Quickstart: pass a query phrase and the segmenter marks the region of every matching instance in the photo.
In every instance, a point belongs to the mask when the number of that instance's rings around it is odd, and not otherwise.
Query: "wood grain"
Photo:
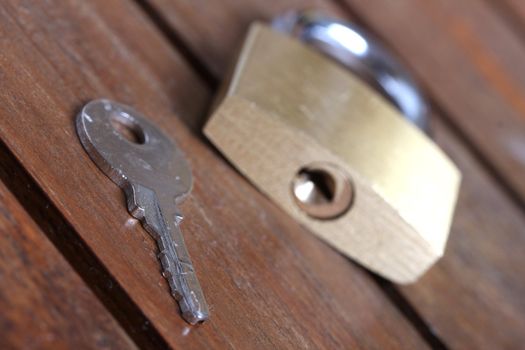
[[[0,66],[3,88],[0,92],[0,136],[67,221],[78,236],[79,250],[90,252],[113,275],[112,283],[123,289],[170,346],[178,348],[291,348],[304,347],[327,348],[426,348],[425,344],[417,333],[370,279],[368,275],[303,230],[254,189],[206,144],[183,120],[191,124],[202,117],[210,102],[210,92],[134,4],[122,1],[62,1],[26,4],[14,1],[4,1],[0,7],[0,33],[7,33],[0,41]],[[75,114],[86,101],[102,95],[136,107],[175,139],[188,156],[194,172],[195,186],[193,193],[181,207],[187,218],[182,225],[187,245],[211,309],[211,320],[200,327],[190,327],[184,323],[161,275],[154,242],[138,223],[127,214],[122,193],[93,163],[82,149],[74,130]]]
[[[525,218],[522,212],[504,193],[495,179],[488,174],[471,153],[467,151],[462,143],[438,118],[434,118],[432,127],[436,140],[458,165],[464,176],[454,220],[445,256],[417,283],[400,289],[438,335],[452,348],[463,349],[508,349],[521,348],[525,341],[525,303],[523,297],[525,290],[525,257],[522,251],[525,244]]]
[[[437,333],[445,343],[462,348],[488,348],[515,347],[524,342],[525,311],[522,297],[525,286],[524,272],[525,258],[520,250],[525,224],[523,214],[495,179],[478,160],[468,147],[453,130],[444,116],[437,114],[433,117],[433,133],[437,141],[458,164],[464,176],[458,207],[445,257],[419,283],[401,290],[420,313],[431,329]],[[401,6],[402,2],[385,2],[383,8],[395,7],[388,10],[376,9],[376,14],[388,23],[391,12],[398,17],[405,11],[414,15],[401,23],[414,26],[410,31],[410,36],[415,38],[410,48],[405,41],[406,49],[413,53],[418,50],[416,45],[430,36],[424,31],[420,32],[414,28],[431,28],[438,38],[440,29],[426,22],[407,5]],[[243,19],[215,17],[206,17],[204,12],[193,24],[192,28],[203,26],[208,28],[219,27],[225,32],[237,30],[244,24],[265,16],[254,13]],[[455,74],[454,80],[468,81],[473,68],[466,68],[465,76],[463,68],[440,73],[448,75]],[[185,5],[177,1],[163,1],[167,17]],[[504,112],[490,115],[485,111],[478,111],[490,119],[503,124],[511,123]],[[207,52],[204,56],[225,57],[230,55],[231,43],[225,43],[223,52]],[[472,97],[466,93],[476,89],[472,87],[463,91],[456,91],[455,102],[464,97],[468,103]],[[434,74],[432,65],[425,66],[419,62],[418,74]],[[485,119],[476,119],[465,113],[464,119],[485,128]],[[192,45],[204,45],[206,38],[193,36],[192,41],[201,40],[201,44],[193,42]],[[438,47],[448,47],[448,40],[442,39]],[[363,2],[363,6],[376,6],[376,2]],[[449,49],[443,48],[443,53],[434,51],[434,55],[445,54]],[[248,1],[236,6],[252,6]],[[520,173],[514,172],[508,175],[517,178]],[[492,136],[484,140],[491,145]],[[415,70],[416,62],[408,61]],[[487,82],[483,89],[492,89]],[[473,101],[469,108],[478,108]],[[460,56],[451,49],[453,57]],[[206,15],[214,11],[207,9]],[[428,53],[417,53],[420,57]],[[177,34],[184,37],[184,31]],[[520,126],[509,128],[519,130]],[[237,8],[236,11],[249,12]],[[461,67],[470,63],[464,62]],[[281,2],[280,6],[287,6]]]
[[[91,291],[64,259],[3,184],[0,182],[0,307],[0,349],[60,349],[83,348],[114,349],[136,349],[135,345]]]
[[[236,0],[223,0],[220,4],[211,4],[206,0],[186,1],[162,0],[144,0],[158,15],[157,17],[165,22],[185,46],[194,54],[195,58],[204,64],[204,68],[216,78],[222,77],[234,58],[237,50],[240,46],[247,28],[254,19],[270,21],[274,16],[290,10],[309,8],[321,9],[327,13],[337,13],[339,7],[326,0],[288,0],[284,1],[274,0],[259,1],[255,0],[240,1]]]

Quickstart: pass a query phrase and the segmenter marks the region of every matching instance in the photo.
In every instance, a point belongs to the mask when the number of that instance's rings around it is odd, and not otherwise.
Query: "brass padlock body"
[[[461,175],[449,158],[422,132],[410,123],[382,96],[350,72],[324,56],[295,40],[275,31],[264,25],[255,23],[251,27],[231,76],[226,80],[222,95],[204,130],[210,140],[253,184],[312,232],[343,253],[375,272],[398,283],[408,283],[414,281],[430,267],[444,252],[460,182]],[[347,174],[352,187],[352,198],[349,209],[330,219],[315,218],[298,205],[293,183],[300,172],[312,164],[328,164],[327,174],[332,166]]]

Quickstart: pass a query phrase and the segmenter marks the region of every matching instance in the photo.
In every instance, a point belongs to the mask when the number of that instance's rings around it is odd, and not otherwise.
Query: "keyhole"
[[[300,169],[296,174],[292,181],[292,193],[297,205],[310,216],[320,219],[330,219],[335,218],[343,214],[350,208],[353,198],[353,188],[349,177],[343,170],[332,164],[326,163],[314,163]]]
[[[301,169],[296,178],[294,191],[295,195],[300,201],[314,205],[318,205],[330,203],[333,200],[335,192],[335,180],[331,175],[323,170],[317,169],[309,170],[311,169]]]
[[[115,113],[111,116],[110,120],[112,127],[123,137],[130,142],[137,144],[145,144],[145,135],[143,129],[126,113]]]

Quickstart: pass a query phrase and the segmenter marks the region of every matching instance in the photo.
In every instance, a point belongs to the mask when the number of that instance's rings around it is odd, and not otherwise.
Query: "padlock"
[[[204,133],[232,164],[261,191],[314,234],[347,256],[380,275],[397,283],[412,283],[444,254],[462,174],[438,146],[425,133],[424,103],[409,77],[387,52],[344,23],[314,17],[296,16],[291,21],[289,16],[277,22],[278,29],[287,30],[303,41],[261,23],[251,25],[235,65],[225,82],[216,106],[204,128]],[[370,70],[373,79],[365,79],[343,65],[346,61],[364,71]],[[377,59],[392,70],[387,78],[379,76]],[[404,101],[388,89],[404,93]],[[309,40],[317,45],[317,50],[303,42]]]

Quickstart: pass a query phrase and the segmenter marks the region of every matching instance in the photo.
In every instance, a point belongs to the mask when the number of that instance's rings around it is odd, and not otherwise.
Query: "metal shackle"
[[[425,132],[428,132],[428,106],[420,90],[412,77],[397,59],[371,35],[356,25],[342,20],[331,18],[316,12],[309,11],[287,12],[275,18],[271,24],[274,29],[296,38],[333,59],[349,69],[368,82],[395,105],[409,121]]]

